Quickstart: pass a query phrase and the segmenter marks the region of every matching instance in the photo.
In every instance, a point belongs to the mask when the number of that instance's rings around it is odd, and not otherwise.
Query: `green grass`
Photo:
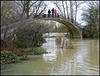
[[[32,51],[31,48],[26,49],[28,48],[19,48],[15,51],[6,51],[8,50],[1,51],[1,64],[7,64],[19,62],[21,60],[27,60],[30,58],[26,55],[40,55],[46,53],[47,53],[44,48],[40,47],[36,47],[36,49],[35,47]]]
[[[40,47],[38,47],[34,48],[30,53],[29,51],[28,55],[40,55],[46,53],[47,53],[44,48]]]
[[[1,51],[1,64],[6,64],[19,62],[19,60],[18,56],[9,51],[4,50],[6,51]]]

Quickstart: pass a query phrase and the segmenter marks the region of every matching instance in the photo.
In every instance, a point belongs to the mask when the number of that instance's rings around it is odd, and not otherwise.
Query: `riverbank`
[[[35,47],[32,51],[31,48],[25,49],[27,48],[19,48],[15,51],[9,51],[7,50],[1,51],[1,64],[6,64],[17,63],[23,60],[28,60],[29,59],[28,55],[39,55],[47,53],[44,48],[40,47],[36,47],[36,49]]]

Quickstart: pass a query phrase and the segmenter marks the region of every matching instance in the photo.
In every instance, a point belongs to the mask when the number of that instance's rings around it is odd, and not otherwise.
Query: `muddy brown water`
[[[30,59],[25,61],[21,61],[20,63],[11,64],[3,65],[1,67],[1,74],[4,75],[99,75],[99,40],[97,39],[74,39],[72,40],[74,45],[73,44],[74,48],[72,49],[63,49],[57,48],[55,41],[55,38],[46,38],[47,43],[44,43],[42,47],[44,47],[45,48],[47,52],[49,52],[48,54],[38,55],[29,55]]]

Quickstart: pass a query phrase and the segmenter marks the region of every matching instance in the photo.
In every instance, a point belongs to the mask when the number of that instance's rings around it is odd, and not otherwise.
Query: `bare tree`
[[[4,26],[9,24],[12,23],[17,20],[17,19],[20,15],[20,11],[14,1],[2,1],[1,4],[1,25]]]
[[[46,8],[47,6],[47,4],[43,1],[39,1],[35,8],[35,15],[33,16],[37,17],[35,16],[40,16]]]
[[[58,4],[61,2],[57,1],[53,1],[55,2],[51,2],[56,5],[56,6],[59,10],[62,15],[63,15],[63,13],[60,7],[62,5]]]
[[[69,2],[70,4],[70,11],[71,15],[70,13],[71,17],[70,15],[70,20],[73,24],[74,20],[73,14],[74,12],[73,8],[75,1],[71,1]]]
[[[10,24],[15,22],[19,20],[21,10],[20,12],[20,8],[19,10],[18,8],[14,1],[1,1],[1,27],[5,27],[6,28],[4,32],[4,39],[6,39],[7,34],[6,34],[8,31],[8,27],[6,27]]]
[[[64,12],[64,16],[66,20],[66,18],[65,8],[64,5],[64,1],[62,1],[63,8]]]
[[[61,1],[56,1],[51,3],[54,3],[59,10],[62,16],[63,14],[67,20],[72,22],[73,24],[75,22],[76,25],[77,21],[76,23],[77,17],[77,12],[80,10],[78,8],[84,3],[86,2],[84,1],[62,1],[62,4]],[[66,3],[66,7],[65,5]],[[63,11],[62,9],[63,7]],[[65,8],[66,8],[66,9],[65,10]]]
[[[22,16],[26,16],[27,19],[31,17],[29,16],[33,16],[32,15],[35,14],[34,16],[41,15],[41,14],[45,9],[47,5],[43,2],[45,1],[34,1],[28,0],[30,1],[16,1],[17,4],[21,7],[22,11]],[[32,10],[34,11],[31,11]]]
[[[16,1],[16,4],[18,4],[22,10],[22,15],[23,17],[26,13],[27,20],[31,15],[32,14],[29,14],[30,10],[35,3],[37,3],[37,1],[33,1],[29,0],[30,1]],[[32,13],[35,11],[31,12]]]
[[[85,3],[85,1],[84,1],[75,1],[75,25],[76,23],[77,16],[78,8],[81,4]]]
[[[68,5],[66,0],[66,4],[67,16],[69,22],[69,18],[68,9]]]

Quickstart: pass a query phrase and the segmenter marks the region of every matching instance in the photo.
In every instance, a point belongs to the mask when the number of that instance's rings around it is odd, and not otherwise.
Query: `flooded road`
[[[5,66],[1,66],[1,74],[4,75],[99,75],[99,40],[93,39],[72,39],[74,48],[72,49],[61,49],[57,48],[55,40],[55,38],[46,38],[47,43],[44,43],[42,47],[44,47],[45,48],[47,52],[49,52],[48,54],[38,55],[32,55],[28,56],[31,58],[29,60],[23,61],[19,63],[4,65]]]

